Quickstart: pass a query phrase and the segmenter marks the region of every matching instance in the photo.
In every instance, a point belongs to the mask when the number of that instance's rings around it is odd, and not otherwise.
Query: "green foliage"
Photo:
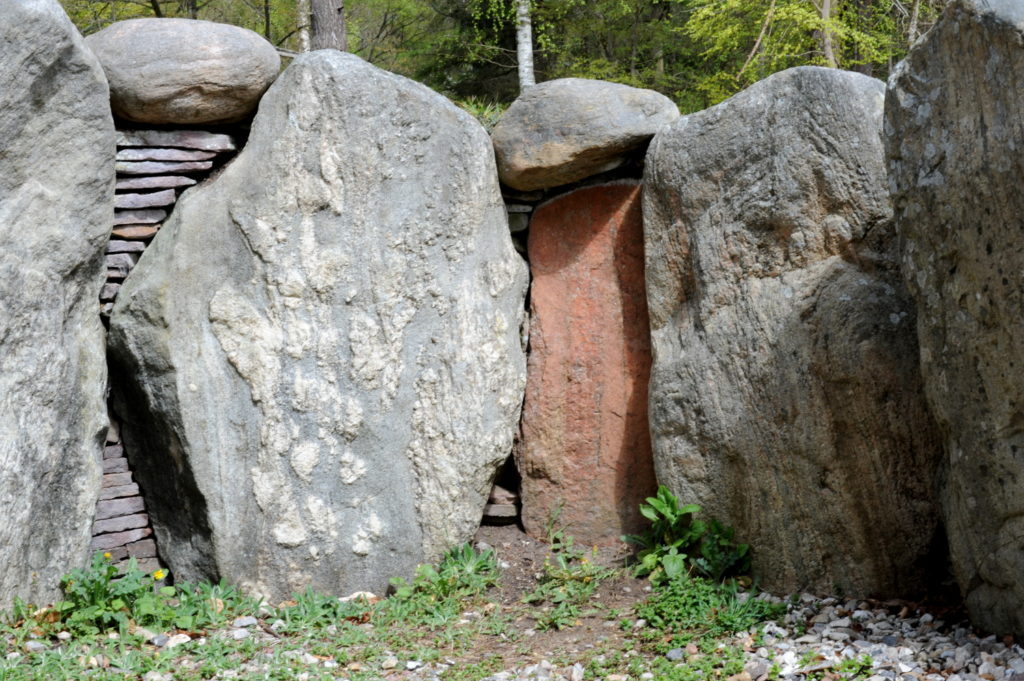
[[[150,575],[139,570],[135,560],[131,559],[123,576],[118,579],[118,570],[106,554],[97,553],[88,567],[74,570],[61,580],[64,599],[53,606],[64,626],[73,633],[94,634],[116,628],[123,632],[127,630],[130,619],[142,625],[174,617],[173,610],[165,601],[176,593],[174,587],[166,586],[156,588],[156,582],[163,577],[162,570]]]
[[[695,573],[717,582],[728,576],[738,576],[749,569],[749,545],[736,544],[733,539],[734,529],[723,526],[713,518],[708,524],[696,518],[701,508],[695,504],[680,506],[678,500],[663,484],[655,496],[647,498],[640,508],[641,514],[653,523],[644,534],[624,536],[624,540],[640,547],[635,572],[637,576],[648,576],[654,584],[675,580],[689,573]]]
[[[174,628],[189,630],[221,624],[238,612],[254,610],[259,604],[253,599],[244,597],[233,587],[223,584],[210,584],[169,586],[158,583],[167,576],[163,569],[148,575],[139,569],[135,560],[131,559],[121,575],[107,554],[97,553],[88,567],[74,570],[62,579],[63,599],[55,604],[51,610],[44,609],[32,615],[27,614],[24,607],[15,610],[15,619],[32,619],[45,629],[62,628],[77,635],[94,635],[117,629],[123,636],[130,623],[155,629]]]
[[[401,578],[395,578],[391,580],[395,590],[394,598],[399,600],[420,599],[439,601],[450,599],[467,599],[476,597],[497,583],[499,575],[495,553],[490,549],[478,553],[469,542],[450,550],[446,553],[437,567],[426,564],[418,566],[412,584]]]
[[[472,96],[461,100],[457,99],[454,101],[458,106],[472,115],[479,121],[488,132],[492,130],[506,110],[507,106],[495,101],[486,99],[482,97]]]
[[[596,548],[588,555],[574,548],[572,537],[565,534],[562,530],[548,532],[552,539],[552,554],[545,558],[543,575],[536,589],[523,597],[523,603],[549,605],[536,616],[536,627],[541,630],[566,628],[574,625],[583,613],[583,607],[591,598],[601,581],[615,575],[615,569],[602,567],[596,563],[597,553]]]
[[[656,630],[677,633],[685,632],[694,636],[719,636],[748,629],[756,624],[781,617],[785,612],[785,606],[748,596],[742,599],[735,584],[721,584],[703,578],[682,576],[660,585],[646,602],[637,607],[637,615],[643,618]]]
[[[829,16],[822,16],[822,5],[814,0],[532,0],[531,10],[538,81],[567,77],[597,78],[657,90],[674,99],[685,113],[703,109],[780,70],[799,65],[827,65],[825,36],[837,66],[884,78],[906,51],[912,39],[933,24],[944,3],[939,0],[919,0],[916,25],[906,3],[890,0],[833,0]],[[375,65],[418,79],[457,98],[481,97],[486,101],[509,102],[518,95],[515,41],[515,0],[349,0],[345,5],[350,50]],[[189,16],[238,25],[256,31],[281,48],[299,50],[298,33],[307,20],[298,15],[297,0],[61,0],[73,21],[86,35],[122,19],[155,16]]]

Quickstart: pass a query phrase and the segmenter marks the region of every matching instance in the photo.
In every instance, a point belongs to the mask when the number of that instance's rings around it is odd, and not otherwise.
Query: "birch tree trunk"
[[[908,46],[912,46],[918,37],[918,29],[920,6],[920,0],[914,0],[911,11],[908,32]]]
[[[311,43],[310,36],[310,27],[311,13],[310,0],[297,0],[296,11],[297,9],[299,52],[309,52]]]
[[[342,51],[347,51],[347,38],[343,0],[311,0],[311,49],[336,49]]]
[[[828,24],[830,19],[832,2],[831,0],[822,0],[821,11],[821,17],[823,21],[822,32],[822,47],[823,55],[828,66],[834,68],[838,66],[834,53],[833,42],[833,36]]]
[[[521,92],[535,84],[532,38],[532,25],[530,13],[530,0],[517,0],[517,31],[516,36],[519,83]]]

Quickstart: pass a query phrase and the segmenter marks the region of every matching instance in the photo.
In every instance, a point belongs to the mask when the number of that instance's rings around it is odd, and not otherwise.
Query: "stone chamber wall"
[[[855,73],[807,66],[778,73],[710,109],[681,117],[673,102],[651,91],[578,78],[543,82],[523,92],[490,133],[438,93],[337,51],[300,55],[282,72],[275,49],[250,31],[198,21],[123,21],[83,41],[54,2],[0,4],[0,34],[18,64],[32,62],[24,87],[0,90],[9,138],[0,165],[0,271],[20,274],[0,279],[0,423],[5,474],[0,481],[0,546],[13,547],[0,597],[55,597],[60,572],[95,550],[170,568],[177,579],[226,579],[272,599],[309,587],[329,591],[375,590],[472,537],[481,522],[517,522],[536,536],[554,516],[583,544],[610,544],[643,526],[636,507],[660,482],[753,545],[755,574],[767,589],[900,597],[925,592],[951,568],[974,622],[1000,633],[1024,633],[1024,476],[1020,381],[1020,163],[1022,92],[1007,74],[1024,72],[1024,33],[1013,7],[974,0],[953,1],[886,83]],[[198,66],[160,47],[199,44],[225,58]],[[225,73],[223,92],[194,88],[211,68]],[[50,97],[41,109],[33,74],[43,74]]]

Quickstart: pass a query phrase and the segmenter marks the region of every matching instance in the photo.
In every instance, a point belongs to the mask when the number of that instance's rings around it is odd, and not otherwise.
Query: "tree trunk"
[[[831,13],[832,0],[822,0],[821,11],[821,17],[823,21],[821,36],[823,55],[828,66],[834,68],[838,66],[833,47],[833,36],[828,24]]]
[[[297,12],[297,28],[299,48],[299,52],[309,52],[311,43],[310,36],[310,25],[311,15],[310,0],[297,0],[296,8]]]
[[[198,0],[181,0],[180,5],[182,11],[188,19],[198,19]]]
[[[347,51],[347,36],[343,0],[311,0],[311,43],[312,49],[336,49],[342,51]]]
[[[535,84],[532,38],[532,26],[530,12],[530,0],[517,0],[517,31],[516,36],[519,83],[521,93],[531,86]]]
[[[264,33],[264,37],[273,44],[272,33],[270,0],[264,0],[263,7]]]
[[[918,36],[918,29],[920,5],[920,0],[914,0],[911,10],[908,31],[908,47],[913,45]]]

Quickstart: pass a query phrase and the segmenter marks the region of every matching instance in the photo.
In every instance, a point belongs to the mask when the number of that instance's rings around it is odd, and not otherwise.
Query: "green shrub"
[[[118,575],[118,568],[110,561],[110,555],[97,553],[88,567],[74,570],[60,580],[65,597],[54,605],[50,624],[58,625],[74,634],[93,635],[116,629],[122,633],[127,631],[129,623],[148,628],[175,628],[189,630],[220,624],[240,611],[253,611],[259,606],[256,600],[242,596],[236,589],[225,584],[204,584],[195,586],[183,583],[177,587],[157,584],[168,575],[161,569],[149,574],[140,570],[134,558],[130,560],[123,574]]]
[[[623,540],[639,547],[635,572],[637,576],[647,576],[656,584],[674,580],[686,574],[697,574],[716,581],[745,573],[749,568],[749,545],[734,543],[732,528],[727,528],[714,519],[706,523],[696,517],[701,509],[696,503],[682,506],[668,488],[662,484],[654,497],[648,497],[640,507],[641,514],[653,523],[644,534],[623,536]]]

